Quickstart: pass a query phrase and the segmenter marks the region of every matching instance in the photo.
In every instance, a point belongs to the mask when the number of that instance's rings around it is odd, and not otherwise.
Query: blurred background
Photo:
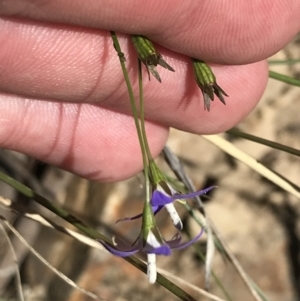
[[[300,301],[300,201],[265,179],[248,167],[232,158],[199,136],[172,130],[168,145],[184,164],[186,173],[190,176],[197,190],[213,185],[219,186],[203,198],[208,214],[248,274],[272,301]],[[115,221],[122,217],[131,216],[141,212],[144,197],[139,176],[120,183],[105,184],[89,181],[17,153],[0,149],[0,170],[24,183],[49,199],[56,201],[70,212],[98,230],[110,236],[115,232],[134,240],[139,232],[139,221],[114,225]],[[81,286],[99,295],[102,299],[115,301],[136,300],[167,301],[177,299],[171,293],[157,284],[150,286],[145,275],[125,261],[106,252],[90,248],[72,238],[15,214],[0,206],[0,213],[14,225],[26,240],[54,266]],[[242,131],[300,149],[300,89],[271,79],[259,106],[237,127]],[[72,288],[38,260],[19,239],[7,230],[17,257],[25,298],[31,301],[76,301],[93,299]],[[300,187],[300,158],[239,138],[223,134],[227,140]],[[199,250],[205,253],[207,238],[205,234],[196,245],[183,250],[173,252],[172,256],[158,258],[158,266],[199,287],[204,288],[204,265],[199,255]],[[249,301],[253,298],[228,259],[216,252],[212,269],[233,300]],[[0,231],[0,301],[17,300],[15,280],[14,258],[2,231]],[[62,225],[72,227],[0,181],[0,197],[9,199],[37,210]],[[271,59],[282,60],[300,58],[300,35],[294,41]],[[286,64],[271,65],[269,69],[300,79],[300,63],[292,65]],[[186,227],[193,235],[200,229],[179,204],[178,207]],[[164,233],[172,233],[173,226],[166,221],[170,218],[163,212],[158,215],[158,223]],[[211,292],[226,299],[216,281],[212,279]],[[194,291],[186,289],[196,300],[206,300]]]

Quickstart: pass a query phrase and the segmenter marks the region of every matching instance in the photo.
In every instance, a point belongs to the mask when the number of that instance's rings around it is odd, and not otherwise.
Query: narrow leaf
[[[295,86],[300,87],[300,80],[297,79],[289,76],[278,73],[273,71],[269,71],[269,77],[276,80]]]
[[[238,137],[241,137],[248,140],[264,145],[268,146],[274,149],[277,149],[296,156],[300,157],[300,150],[295,149],[285,145],[269,140],[259,137],[243,132],[237,129],[234,128],[229,130],[228,129],[227,133]]]

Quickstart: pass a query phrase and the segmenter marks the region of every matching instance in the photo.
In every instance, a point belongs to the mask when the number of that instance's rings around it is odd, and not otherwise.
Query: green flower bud
[[[224,90],[216,83],[216,78],[212,70],[204,61],[192,58],[193,65],[195,77],[197,83],[201,90],[203,94],[204,102],[204,109],[210,110],[210,101],[214,101],[214,93],[224,105],[225,103],[226,105],[223,95],[228,96]]]
[[[158,65],[173,72],[175,71],[171,66],[164,61],[160,53],[158,53],[153,44],[147,37],[139,35],[133,35],[132,37],[132,41],[135,48],[137,52],[139,59],[143,62],[147,69],[149,77],[149,81],[150,79],[150,71],[154,77],[161,83],[161,79],[155,67]]]

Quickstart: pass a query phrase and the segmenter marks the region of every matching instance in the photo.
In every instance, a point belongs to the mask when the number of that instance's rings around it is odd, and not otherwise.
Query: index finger
[[[143,34],[160,44],[176,52],[214,62],[225,64],[243,64],[261,60],[271,55],[279,50],[290,41],[300,28],[300,0],[283,1],[279,0],[252,0],[248,1],[232,0],[221,1],[217,0],[196,1],[188,0],[145,1],[141,4],[140,0],[88,0],[84,1],[76,0],[0,0],[0,16],[24,17],[42,21],[63,23],[118,31],[133,34]]]

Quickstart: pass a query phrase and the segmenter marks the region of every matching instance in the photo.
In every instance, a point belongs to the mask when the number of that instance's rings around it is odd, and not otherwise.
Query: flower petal
[[[202,235],[204,231],[204,227],[203,227],[198,235],[189,241],[181,244],[180,243],[176,244],[178,245],[172,244],[172,248],[170,245],[173,241],[173,239],[171,242],[167,242],[169,246],[173,249],[174,249],[178,250],[183,249],[191,245],[197,241]],[[178,242],[178,239],[177,240]]]
[[[174,203],[170,203],[165,205],[165,208],[168,212],[171,218],[174,225],[178,230],[182,230],[183,229],[183,225],[181,219],[178,214],[177,210],[176,210],[174,205],[172,204]]]
[[[120,257],[127,257],[135,254],[140,250],[135,246],[134,248],[127,250],[120,250],[113,247],[106,243],[106,242],[99,240],[99,241],[107,251],[108,251],[114,255]]]
[[[171,197],[173,201],[177,199],[184,199],[193,198],[200,195],[205,194],[214,188],[218,187],[216,186],[212,186],[210,187],[209,187],[205,189],[198,191],[186,194],[176,194],[172,196]]]
[[[164,255],[169,255],[171,254],[171,250],[169,246],[163,242],[159,241],[153,232],[150,230],[146,239],[145,244],[143,250],[145,252],[148,254],[153,253],[153,254]]]
[[[148,254],[152,254],[163,255],[167,256],[171,255],[171,251],[170,247],[166,244],[161,245],[158,247],[154,247],[148,244],[147,243],[144,247],[143,251],[147,253]]]
[[[142,217],[142,213],[137,215],[136,216],[123,218],[116,221],[116,224],[120,222],[133,220],[138,219]]]
[[[180,244],[182,237],[180,233],[178,231],[173,238],[171,239],[173,240],[167,241],[166,242],[171,249],[176,249],[177,246],[180,245]]]
[[[175,200],[170,196],[168,196],[168,195],[157,190],[155,190],[152,195],[151,201],[150,201],[152,206],[163,206],[167,204],[171,203]]]
[[[147,275],[150,283],[152,284],[156,282],[157,275],[156,266],[156,255],[154,254],[148,254],[147,257]]]

